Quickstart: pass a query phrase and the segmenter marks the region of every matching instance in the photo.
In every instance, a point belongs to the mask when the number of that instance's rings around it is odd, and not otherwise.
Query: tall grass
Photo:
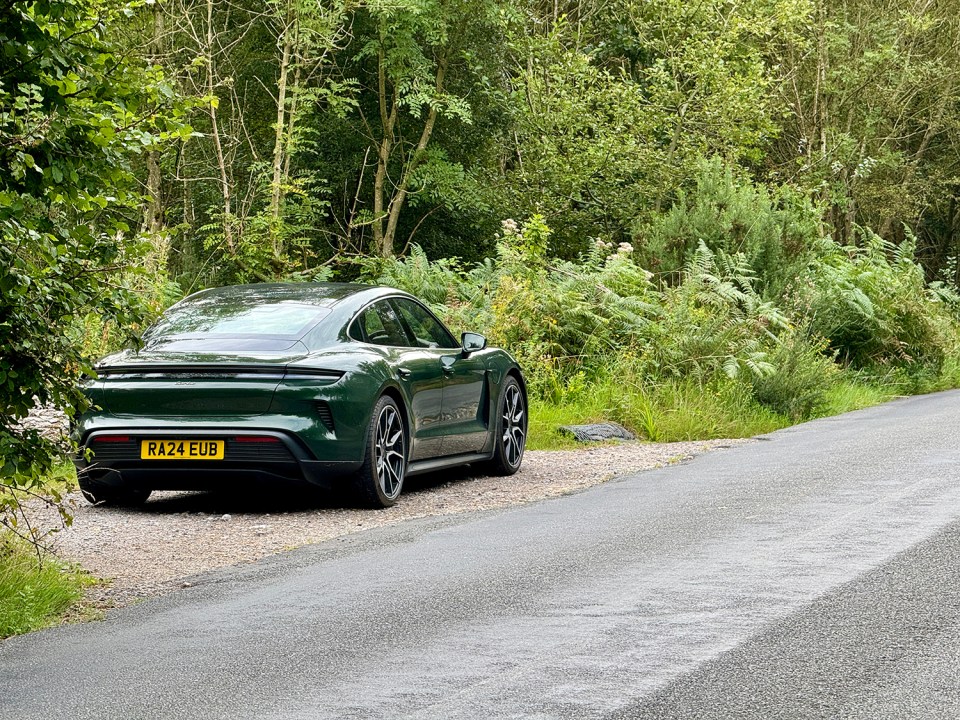
[[[57,623],[61,617],[80,597],[86,577],[79,571],[69,567],[51,557],[45,557],[41,565],[32,546],[12,537],[0,537],[0,638],[29,632]]]
[[[590,386],[590,392],[571,399],[549,400],[536,400],[531,408],[530,449],[556,449],[573,447],[577,444],[558,430],[559,426],[608,421],[620,423],[645,440],[661,442],[723,438],[748,437],[772,431],[792,424],[790,419],[763,406],[752,397],[749,386],[737,381],[723,381],[712,387],[702,385],[692,380],[671,380],[645,387],[630,387],[613,376]]]

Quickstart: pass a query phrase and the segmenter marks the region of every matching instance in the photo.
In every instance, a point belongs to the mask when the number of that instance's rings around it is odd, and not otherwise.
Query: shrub
[[[775,333],[786,327],[786,319],[773,304],[762,300],[753,287],[754,280],[743,256],[717,256],[702,242],[687,264],[680,284],[663,292],[660,300],[662,309],[658,322],[650,326],[649,350],[645,353],[646,373],[649,378],[692,376],[704,381],[721,374],[733,379],[745,370],[749,375],[762,376],[773,371],[765,350],[775,339]]]
[[[878,366],[921,366],[937,373],[956,342],[956,324],[944,299],[944,291],[927,288],[922,269],[913,259],[914,243],[907,241],[897,248],[869,231],[863,231],[863,247],[843,247],[829,240],[821,241],[814,261],[793,295],[793,310],[799,321],[807,325],[813,334],[824,337],[841,362],[855,368]]]
[[[642,261],[651,269],[677,277],[703,244],[716,253],[743,256],[756,281],[755,286],[765,298],[779,298],[785,285],[805,264],[810,245],[820,234],[820,213],[808,199],[786,186],[773,193],[763,186],[742,179],[720,158],[702,159],[697,166],[696,190],[689,194],[681,194],[675,204],[643,232]]]
[[[793,332],[781,337],[769,358],[774,372],[752,378],[753,394],[762,405],[795,421],[806,420],[819,414],[827,405],[832,390],[839,379],[840,370],[829,356],[825,355],[826,341],[813,342],[804,334]]]

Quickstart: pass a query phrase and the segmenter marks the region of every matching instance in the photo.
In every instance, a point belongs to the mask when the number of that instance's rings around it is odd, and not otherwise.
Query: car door
[[[482,353],[464,355],[460,345],[446,328],[425,307],[409,298],[393,298],[391,302],[418,348],[435,356],[441,372],[443,389],[440,425],[443,438],[441,453],[447,455],[479,452],[486,443],[488,435],[485,395],[487,391],[486,366]]]
[[[440,456],[444,431],[442,425],[442,402],[443,380],[439,358],[429,350],[411,346],[412,342],[399,321],[396,311],[387,300],[380,300],[364,310],[355,320],[352,329],[355,339],[374,344],[388,347],[397,371],[397,378],[410,401],[411,443],[409,461]]]

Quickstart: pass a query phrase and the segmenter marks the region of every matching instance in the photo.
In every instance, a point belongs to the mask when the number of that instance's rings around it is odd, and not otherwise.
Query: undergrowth
[[[680,272],[657,277],[639,265],[634,247],[624,242],[617,248],[599,242],[577,262],[555,260],[545,254],[550,228],[536,216],[525,224],[505,223],[496,258],[471,269],[453,259],[433,263],[414,245],[408,258],[363,263],[362,274],[366,281],[398,287],[426,299],[452,327],[483,332],[493,344],[509,349],[524,369],[531,399],[530,448],[570,447],[571,442],[556,432],[559,425],[617,421],[647,440],[666,441],[752,436],[814,418],[868,406],[896,397],[960,385],[960,300],[954,291],[924,283],[910,240],[896,247],[865,231],[859,247],[841,247],[828,238],[815,238],[791,254],[786,246],[776,258],[777,268],[764,268],[769,252],[732,252],[730,243],[676,245],[684,263]],[[697,222],[702,225],[709,207],[699,202]],[[769,199],[761,199],[755,210],[772,212]],[[788,281],[783,276],[784,263],[796,274]],[[685,227],[673,212],[674,233]]]
[[[0,638],[25,633],[58,623],[63,615],[79,599],[84,585],[90,583],[89,576],[78,569],[67,565],[48,555],[38,556],[34,546],[10,535],[0,536]]]

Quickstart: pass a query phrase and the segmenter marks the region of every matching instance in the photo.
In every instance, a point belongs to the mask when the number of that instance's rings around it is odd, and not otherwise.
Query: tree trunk
[[[398,111],[398,92],[395,87],[389,99],[387,93],[387,83],[383,43],[385,39],[385,28],[381,28],[381,46],[378,56],[378,88],[380,119],[383,133],[378,148],[378,159],[374,187],[374,219],[372,226],[374,245],[377,252],[381,257],[393,257],[392,238],[388,240],[384,232],[385,205],[384,198],[389,159],[393,148],[394,129]]]
[[[213,30],[213,12],[214,0],[207,0],[206,74],[207,92],[211,99],[209,106],[209,112],[211,120],[211,131],[219,172],[224,211],[223,226],[225,244],[230,254],[235,256],[236,252],[235,241],[233,235],[231,185],[222,145],[217,113],[217,106],[214,95],[215,86],[214,81],[213,54],[214,35]]]
[[[383,194],[387,168],[386,162],[392,145],[392,134],[393,122],[396,118],[396,97],[390,124],[390,134],[385,133],[381,145],[380,160],[375,181],[375,213],[379,220],[374,225],[375,241],[381,257],[392,257],[395,253],[394,249],[397,225],[408,194],[409,183],[413,173],[422,161],[424,152],[432,136],[438,114],[436,106],[431,106],[418,142],[403,170],[393,195],[384,207]],[[438,95],[442,92],[447,63],[447,57],[442,57],[438,62],[436,81],[436,90]],[[385,211],[387,220],[386,228],[382,230],[382,215]]]
[[[279,72],[277,102],[277,113],[275,143],[273,152],[270,215],[270,233],[274,262],[280,262],[283,254],[283,238],[279,230],[280,208],[282,196],[282,189],[285,179],[283,173],[286,144],[285,133],[287,126],[287,81],[294,38],[294,18],[293,3],[288,1],[281,39],[282,49]]]
[[[154,234],[163,228],[163,209],[161,197],[161,183],[160,154],[157,149],[152,149],[146,154],[147,172],[146,187],[148,196],[144,210],[143,231]],[[164,18],[163,11],[159,5],[154,5],[152,11],[154,18],[154,32],[150,42],[147,57],[150,62],[159,64],[163,52]]]
[[[153,234],[161,230],[164,226],[163,217],[163,210],[161,198],[161,184],[160,153],[155,149],[150,151],[146,154],[147,172],[148,172],[146,185],[148,198],[145,205],[143,227],[144,231]]]

